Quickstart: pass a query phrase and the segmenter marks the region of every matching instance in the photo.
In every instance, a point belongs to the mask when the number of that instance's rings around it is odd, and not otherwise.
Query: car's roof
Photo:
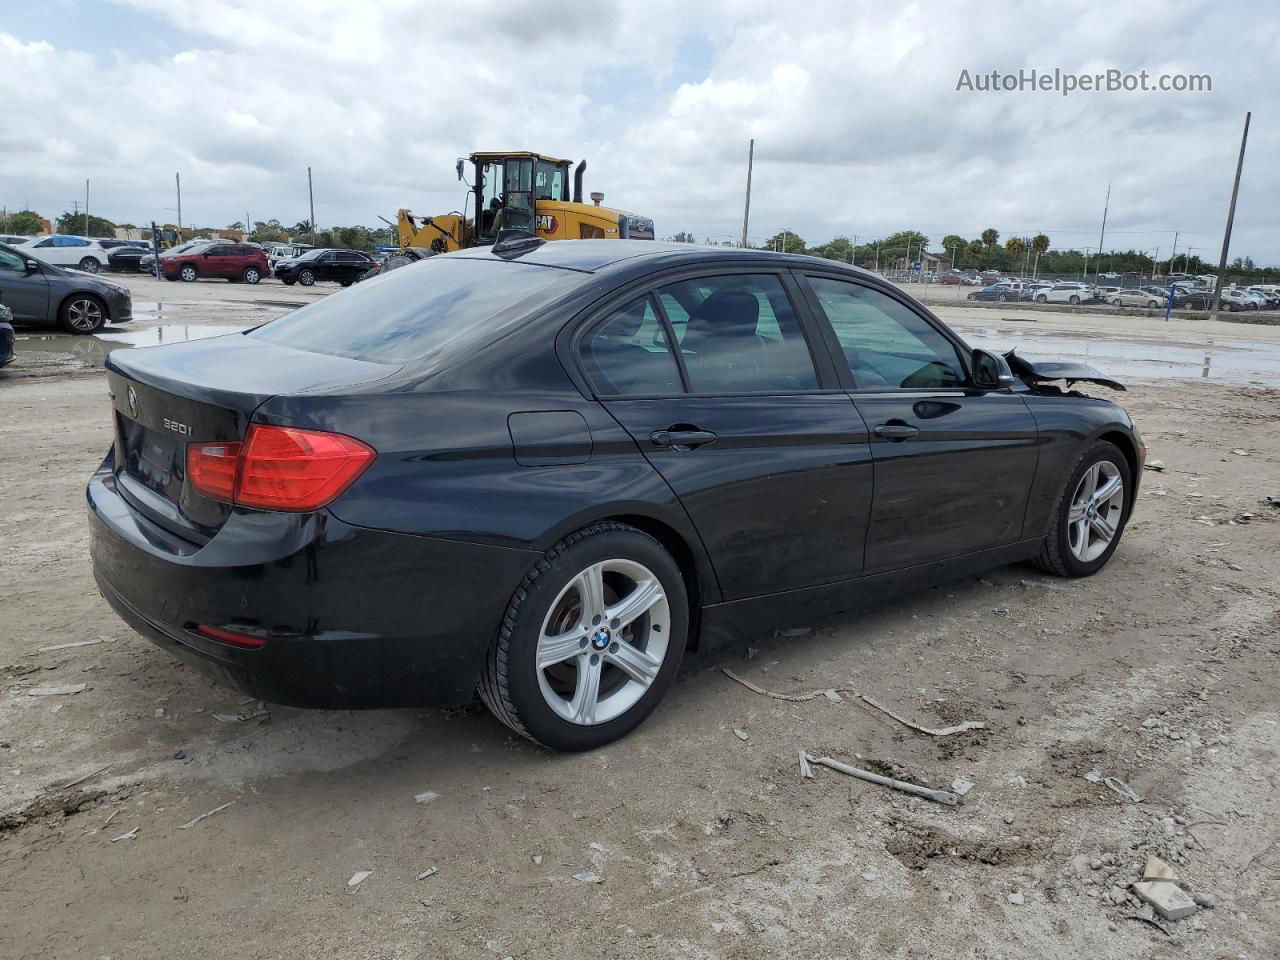
[[[681,242],[641,240],[576,239],[502,248],[484,247],[465,250],[449,255],[462,258],[515,260],[524,263],[590,272],[596,272],[617,264],[645,258],[662,261],[664,266],[703,261],[754,263],[776,266],[832,266],[861,273],[868,272],[841,262],[812,257],[727,246],[711,246]]]

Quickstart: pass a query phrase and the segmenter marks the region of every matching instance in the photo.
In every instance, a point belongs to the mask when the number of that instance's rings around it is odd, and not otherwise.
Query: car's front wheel
[[[1118,545],[1129,515],[1132,479],[1128,461],[1118,447],[1107,441],[1096,441],[1079,457],[1061,492],[1037,563],[1044,571],[1064,576],[1080,577],[1095,574],[1108,562]]]
[[[183,265],[179,272],[180,279],[185,282],[194,282],[198,277],[198,273],[195,267],[191,265]]]
[[[552,749],[576,751],[596,748],[624,736],[644,720],[669,688],[683,655],[689,624],[688,596],[679,567],[665,548],[649,535],[620,523],[600,523],[576,532],[558,543],[526,576],[509,603],[499,632],[483,664],[479,687],[481,698],[497,718],[517,733]]]
[[[99,272],[101,268],[99,261],[92,257],[84,257],[79,264],[79,269],[90,274],[95,274]]]
[[[1046,295],[1042,294],[1036,296],[1036,301],[1039,303],[1044,304],[1048,302]]]
[[[70,297],[59,309],[62,326],[72,334],[92,334],[98,332],[107,323],[107,312],[103,303],[93,295],[81,294]]]
[[[1072,305],[1079,305],[1081,301],[1079,295],[1071,295],[1069,298],[1069,303]]]
[[[303,286],[310,286],[314,284],[316,279],[314,272],[309,269],[305,269],[299,272],[297,279]]]

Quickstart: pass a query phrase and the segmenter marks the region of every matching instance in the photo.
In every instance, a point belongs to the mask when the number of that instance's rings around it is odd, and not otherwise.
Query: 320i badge
[[[1145,450],[1132,421],[1116,403],[1069,388],[1076,381],[1120,387],[1091,369],[973,350],[921,305],[876,276],[828,261],[752,251],[621,240],[543,242],[521,237],[403,267],[245,333],[109,355],[115,442],[87,488],[95,576],[105,597],[124,619],[156,643],[254,696],[291,705],[342,708],[461,703],[478,694],[501,721],[532,740],[561,750],[597,747],[633,730],[667,693],[686,649],[840,609],[857,599],[1027,559],[1068,578],[1096,574],[1114,555],[1135,501]]]

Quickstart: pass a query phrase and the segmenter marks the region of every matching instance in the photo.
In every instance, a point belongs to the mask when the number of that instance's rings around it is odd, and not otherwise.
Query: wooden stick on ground
[[[810,763],[818,764],[865,781],[927,798],[953,807],[959,804],[959,797],[952,793],[925,787],[887,777],[842,763],[827,757],[814,757],[809,754],[808,759]]]

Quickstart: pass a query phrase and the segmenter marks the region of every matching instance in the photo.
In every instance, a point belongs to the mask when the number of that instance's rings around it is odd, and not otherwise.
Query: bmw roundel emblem
[[[136,419],[138,412],[138,402],[134,387],[128,387],[126,396],[128,408],[131,415]]]

